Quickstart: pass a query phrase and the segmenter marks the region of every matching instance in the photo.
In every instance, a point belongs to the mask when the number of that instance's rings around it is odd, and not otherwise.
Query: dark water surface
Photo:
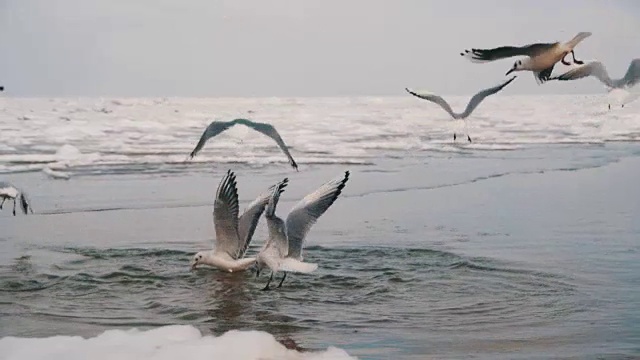
[[[45,180],[41,173],[10,174],[3,177],[29,190],[37,215],[12,217],[6,209],[0,213],[0,336],[97,335],[108,329],[190,324],[207,333],[219,334],[232,329],[260,329],[280,337],[290,337],[306,348],[344,347],[350,354],[368,359],[407,358],[622,358],[640,354],[640,147],[632,143],[611,143],[604,145],[555,145],[508,151],[475,151],[452,154],[428,152],[406,158],[377,158],[374,165],[301,165],[301,173],[293,173],[284,165],[253,167],[245,165],[195,165],[191,169],[141,174],[134,170],[74,177],[68,181]],[[320,264],[318,271],[307,275],[290,275],[280,290],[260,292],[267,278],[251,272],[229,274],[210,269],[188,270],[194,252],[212,247],[213,230],[211,215],[214,190],[228,166],[236,170],[242,207],[273,183],[288,175],[291,182],[278,207],[282,217],[304,195],[348,168],[353,174],[343,194],[309,233],[306,260]],[[250,252],[255,253],[266,238],[266,226],[262,219]]]

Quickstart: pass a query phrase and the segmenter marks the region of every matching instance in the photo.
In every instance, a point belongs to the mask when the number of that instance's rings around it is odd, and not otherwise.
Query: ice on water
[[[269,359],[296,360],[329,360],[354,359],[343,350],[331,347],[323,351],[300,352],[295,350],[289,350],[268,333],[259,331],[230,331],[218,337],[202,335],[199,330],[191,326],[176,326],[162,327],[145,331],[135,329],[125,330],[108,330],[98,336],[86,339],[78,336],[57,336],[46,338],[25,338],[7,337],[0,339],[0,358],[7,360],[46,360],[78,360],[83,359],[99,360],[103,359],[136,360],[152,359],[156,360],[193,359],[229,359],[246,360]]]
[[[548,143],[599,143],[609,141],[640,141],[640,117],[637,103],[607,111],[608,94],[585,95],[507,96],[499,94],[484,101],[469,119],[470,131],[475,143],[452,146],[452,134],[463,130],[462,121],[452,121],[438,106],[409,97],[311,98],[237,98],[106,99],[86,98],[75,99],[0,98],[0,172],[39,171],[48,165],[52,170],[72,170],[94,166],[183,163],[205,128],[212,120],[243,117],[274,124],[291,149],[293,155],[300,164],[326,163],[370,164],[379,155],[397,155],[414,151],[508,150]],[[286,159],[269,138],[241,127],[237,127],[209,142],[194,162],[241,162],[258,166],[274,163],[287,167]],[[468,97],[447,97],[454,108],[465,107]]]

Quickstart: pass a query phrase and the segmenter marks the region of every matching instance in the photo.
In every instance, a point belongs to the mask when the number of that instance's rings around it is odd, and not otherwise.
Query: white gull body
[[[614,79],[611,78],[604,64],[597,60],[589,61],[585,64],[578,66],[574,66],[569,70],[560,75],[551,78],[551,80],[568,81],[576,80],[592,76],[596,78],[602,83],[603,83],[609,92],[616,90],[627,90],[637,85],[640,81],[640,58],[632,60],[624,76],[620,78]]]
[[[285,179],[262,194],[249,205],[242,215],[238,217],[239,211],[237,187],[235,174],[229,170],[217,189],[214,205],[213,219],[216,236],[214,250],[197,252],[191,263],[192,270],[200,265],[208,265],[229,272],[243,271],[253,265],[256,259],[244,257],[261,216],[270,198],[274,191],[283,191],[289,179]]]
[[[466,119],[485,98],[498,92],[512,82],[517,77],[513,75],[513,77],[497,85],[487,89],[483,89],[472,97],[464,111],[461,113],[454,112],[449,104],[440,96],[432,93],[416,92],[407,88],[404,89],[412,95],[417,97],[437,104],[441,107],[454,119],[461,119],[465,121],[465,130],[467,127]],[[469,142],[472,142],[467,129],[467,138]],[[454,132],[454,142],[456,139],[456,135]]]
[[[2,209],[4,204],[6,200],[13,200],[13,210],[12,212],[15,217],[16,213],[16,200],[20,200],[20,205],[23,212],[26,215],[30,211],[33,215],[33,210],[30,204],[30,202],[26,194],[21,190],[9,183],[4,181],[0,181],[0,210]]]
[[[317,264],[303,262],[302,250],[306,236],[319,217],[326,212],[339,196],[349,178],[350,172],[346,171],[343,177],[329,181],[313,192],[304,197],[291,211],[287,217],[286,222],[275,215],[276,208],[280,193],[274,191],[265,212],[269,233],[269,238],[259,253],[256,262],[258,277],[262,268],[267,267],[272,271],[264,290],[268,290],[270,282],[278,271],[285,271],[284,276],[277,287],[281,287],[287,272],[310,273],[317,269]]]
[[[533,71],[536,81],[540,84],[546,82],[550,79],[554,66],[557,62],[561,62],[566,65],[571,65],[563,59],[571,52],[575,64],[582,64],[583,62],[575,59],[574,48],[583,40],[592,35],[590,32],[580,32],[572,39],[564,43],[559,42],[549,43],[536,43],[519,47],[513,46],[506,46],[490,49],[472,49],[463,51],[460,55],[467,58],[476,63],[483,63],[518,56],[527,56],[526,58],[516,61],[513,66],[506,74],[507,75],[515,71]]]

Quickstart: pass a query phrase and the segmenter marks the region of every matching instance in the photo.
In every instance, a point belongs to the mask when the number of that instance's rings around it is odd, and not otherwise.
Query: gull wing
[[[465,110],[460,117],[464,118],[468,117],[479,104],[487,97],[491,95],[495,94],[500,91],[510,83],[515,80],[516,76],[514,76],[509,79],[495,86],[481,91],[474,95],[470,100]]]
[[[621,79],[625,86],[630,86],[628,87],[634,86],[640,82],[640,58],[632,60],[632,61],[624,77]]]
[[[593,61],[588,63],[574,68],[552,79],[563,81],[568,81],[575,80],[591,76],[598,78],[601,82],[610,87],[613,87],[613,84],[604,65],[598,61]]]
[[[244,125],[269,137],[273,139],[284,153],[287,157],[290,164],[297,172],[298,166],[293,158],[290,153],[287,146],[275,128],[271,125],[266,123],[262,123],[256,122],[246,119],[237,119],[232,122]]]
[[[554,43],[536,43],[520,47],[510,46],[505,46],[489,49],[478,49],[474,48],[465,50],[459,54],[469,59],[473,62],[480,63],[487,62],[518,56],[525,56],[534,57],[551,49],[560,43],[556,42]]]
[[[251,241],[256,228],[259,222],[260,217],[263,213],[275,189],[280,193],[282,193],[288,184],[288,178],[285,178],[284,180],[270,187],[267,191],[263,193],[250,204],[247,207],[238,220],[238,233],[241,244],[237,258],[242,258],[246,252]]]
[[[323,185],[315,191],[306,196],[293,208],[286,221],[286,228],[288,241],[289,245],[288,250],[288,257],[292,257],[301,261],[302,249],[304,240],[312,225],[316,223],[317,219],[333,204],[341,192],[349,178],[350,172],[346,171],[344,177],[332,180]]]
[[[435,94],[427,93],[417,93],[405,87],[405,89],[408,93],[419,98],[438,104],[440,106],[456,120],[460,114],[455,113],[447,102],[440,96]]]
[[[196,146],[189,156],[192,158],[203,148],[205,144],[210,138],[214,137],[228,129],[234,125],[236,125],[232,122],[212,121],[207,127],[201,136]]]
[[[230,169],[222,180],[218,187],[214,204],[213,220],[216,235],[214,251],[227,253],[231,257],[235,259],[240,250],[240,241],[238,235],[238,218],[239,208],[236,179],[235,175]]]
[[[265,217],[267,221],[269,236],[265,244],[258,255],[258,256],[268,267],[274,271],[278,271],[283,258],[287,255],[288,249],[288,241],[286,235],[285,222],[274,214],[281,192],[275,187],[270,197],[265,213]]]

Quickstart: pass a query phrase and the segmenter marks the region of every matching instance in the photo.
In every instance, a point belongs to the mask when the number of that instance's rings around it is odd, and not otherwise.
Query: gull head
[[[198,252],[193,258],[190,265],[191,270],[194,270],[200,264],[201,264],[204,258],[204,252]]]
[[[504,75],[506,76],[516,71],[521,71],[525,68],[524,67],[522,60],[518,60],[514,63],[513,67]]]

